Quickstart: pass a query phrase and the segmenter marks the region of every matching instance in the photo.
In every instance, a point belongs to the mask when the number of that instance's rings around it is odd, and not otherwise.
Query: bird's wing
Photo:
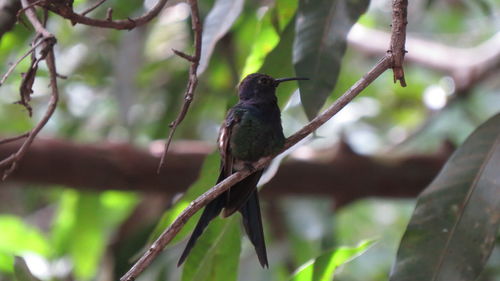
[[[232,168],[234,160],[230,150],[230,138],[233,126],[238,123],[241,117],[241,112],[235,112],[235,110],[231,110],[228,114],[226,121],[221,128],[218,141],[220,152],[222,157],[220,174],[217,183],[222,181],[232,173]],[[210,222],[212,220],[217,217],[226,204],[228,196],[226,191],[208,204],[205,208],[187,243],[185,248],[178,262],[179,267],[185,260],[194,246],[196,242]]]
[[[234,162],[234,158],[231,152],[230,145],[230,140],[234,126],[240,122],[244,111],[236,107],[230,110],[223,125],[222,126],[219,133],[218,142],[219,149],[221,156],[221,170],[222,168],[221,176],[218,181],[219,182],[225,178],[232,174],[233,166]]]

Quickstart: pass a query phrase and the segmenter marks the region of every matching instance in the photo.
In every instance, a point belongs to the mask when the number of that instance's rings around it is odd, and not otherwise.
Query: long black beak
[[[282,82],[298,80],[309,80],[309,78],[297,77],[293,77],[291,78],[281,78],[275,79],[275,82],[276,86],[280,84]]]

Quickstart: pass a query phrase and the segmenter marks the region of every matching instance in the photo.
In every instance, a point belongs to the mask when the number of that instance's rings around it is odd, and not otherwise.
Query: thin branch
[[[107,12],[107,18],[103,20],[99,19],[93,19],[74,12],[71,6],[65,5],[64,1],[45,1],[39,5],[69,20],[74,24],[81,24],[104,28],[110,28],[120,30],[129,30],[146,24],[158,15],[166,4],[168,0],[159,0],[153,8],[143,15],[134,19],[129,18],[125,20],[111,20],[111,13]]]
[[[13,137],[5,138],[0,140],[0,145],[5,144],[10,142],[19,140],[25,138],[29,136],[29,132]]]
[[[390,51],[392,53],[393,61],[393,66],[392,66],[394,77],[394,83],[399,80],[402,87],[406,86],[403,67],[403,63],[406,50],[405,49],[406,32],[407,18],[407,12],[408,0],[393,0],[392,19],[391,41],[389,53]]]
[[[180,51],[174,50],[174,53],[191,62],[191,65],[189,71],[189,77],[182,107],[177,117],[170,125],[170,130],[158,168],[156,173],[160,173],[161,169],[165,163],[165,157],[167,153],[173,137],[178,126],[184,119],[187,113],[194,96],[194,93],[198,83],[197,71],[201,54],[202,26],[199,14],[198,5],[197,0],[189,0],[189,4],[191,8],[192,28],[194,32],[194,42],[195,52],[193,56],[190,56]]]
[[[26,153],[35,138],[51,117],[55,110],[57,105],[59,93],[58,94],[57,74],[53,49],[56,39],[50,32],[46,30],[43,24],[39,21],[33,8],[29,6],[28,0],[21,0],[22,5],[25,9],[26,16],[37,32],[34,42],[40,38],[43,43],[43,48],[41,52],[41,58],[37,58],[33,56],[32,66],[37,65],[40,60],[44,59],[47,65],[49,71],[51,92],[51,96],[46,113],[38,123],[27,135],[21,147],[14,153],[0,162],[0,167],[4,167],[10,165],[9,168],[4,171],[2,180],[5,180],[8,175],[14,171],[18,163]],[[32,80],[31,76],[25,75],[24,80]],[[34,47],[38,43],[33,43]],[[32,83],[23,81],[23,83]],[[33,77],[36,74],[32,73]]]
[[[91,12],[97,8],[105,2],[107,0],[101,0],[99,1],[81,13],[82,16],[84,16]]]
[[[4,84],[6,80],[17,66],[18,66],[21,61],[25,59],[28,55],[32,54],[36,49],[38,47],[44,42],[43,40],[39,40],[36,44],[32,46],[29,50],[14,63],[10,66],[6,73],[5,73],[0,81],[0,86]]]

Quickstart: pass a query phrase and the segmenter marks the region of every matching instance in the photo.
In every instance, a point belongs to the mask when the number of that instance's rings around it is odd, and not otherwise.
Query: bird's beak
[[[281,78],[275,79],[275,83],[276,87],[278,85],[282,82],[290,81],[301,80],[309,80],[309,78],[297,77],[294,77],[290,78]]]

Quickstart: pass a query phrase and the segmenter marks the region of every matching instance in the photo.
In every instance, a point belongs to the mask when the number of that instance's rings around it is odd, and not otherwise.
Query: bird
[[[239,102],[229,110],[219,132],[218,143],[221,159],[220,173],[217,184],[232,174],[246,168],[253,168],[252,163],[263,157],[279,152],[285,144],[285,139],[281,122],[281,113],[277,102],[276,89],[281,82],[308,79],[297,77],[276,79],[265,74],[255,73],[246,76],[238,86]],[[238,211],[241,213],[244,228],[255,249],[259,262],[263,268],[268,267],[268,262],[263,231],[259,200],[256,186],[263,173],[262,169],[255,172],[236,184],[207,204],[184,249],[177,264],[179,266],[183,263],[208,224],[222,212],[222,217],[227,217]]]

